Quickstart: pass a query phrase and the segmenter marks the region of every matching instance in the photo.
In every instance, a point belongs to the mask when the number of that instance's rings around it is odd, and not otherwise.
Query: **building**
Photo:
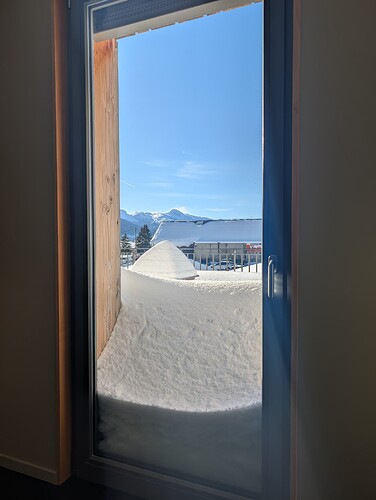
[[[178,247],[189,248],[193,249],[196,255],[203,254],[232,254],[236,251],[245,253],[253,246],[259,246],[262,241],[262,219],[237,219],[235,220],[182,221],[172,221],[162,222],[158,228],[151,242],[154,245],[164,240],[170,241]]]

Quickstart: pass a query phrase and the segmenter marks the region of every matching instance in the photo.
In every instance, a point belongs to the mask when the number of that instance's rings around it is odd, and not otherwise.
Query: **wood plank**
[[[95,261],[96,283],[96,313],[97,357],[101,353],[111,334],[120,309],[120,210],[119,187],[119,134],[118,111],[118,88],[117,43],[115,39],[94,43],[94,120],[95,166],[94,178],[95,186]]]
[[[53,0],[53,6],[54,89],[55,109],[55,140],[56,180],[57,274],[57,441],[56,483],[61,485],[71,474],[71,387],[69,305],[69,277],[68,208],[67,194],[68,190],[68,89],[67,64],[67,27],[66,4],[64,0]]]

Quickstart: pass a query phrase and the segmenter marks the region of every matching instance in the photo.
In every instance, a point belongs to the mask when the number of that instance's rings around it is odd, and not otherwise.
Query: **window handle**
[[[277,272],[277,259],[275,255],[270,255],[268,258],[268,262],[267,289],[268,298],[273,298],[274,296],[274,276]]]

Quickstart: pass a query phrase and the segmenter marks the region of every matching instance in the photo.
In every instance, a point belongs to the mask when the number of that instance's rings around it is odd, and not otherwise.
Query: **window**
[[[101,456],[96,448],[95,435],[98,413],[95,385],[95,352],[103,347],[107,340],[99,338],[99,344],[95,345],[93,332],[98,326],[97,304],[98,292],[95,286],[100,240],[93,244],[98,236],[94,222],[98,220],[93,201],[93,158],[97,160],[102,156],[97,144],[115,137],[116,133],[105,134],[112,128],[107,126],[94,145],[91,140],[93,127],[98,117],[93,111],[91,96],[97,82],[91,80],[95,63],[91,56],[91,32],[105,51],[115,57],[116,42],[105,42],[132,32],[159,27],[169,23],[201,16],[228,7],[229,2],[203,2],[193,1],[159,2],[159,12],[147,12],[148,2],[131,2],[83,2],[72,10],[72,33],[79,33],[80,49],[72,59],[72,105],[73,173],[72,192],[74,201],[73,278],[76,296],[74,307],[77,392],[76,446],[77,456],[77,469],[82,476],[102,481],[108,478],[128,491],[153,498],[153,491],[174,491],[174,498],[188,498],[193,491],[219,496],[238,497],[252,493],[196,480],[194,475],[175,475],[139,460],[118,461],[116,456]],[[274,278],[274,298],[268,297],[265,289],[263,298],[264,316],[263,476],[262,498],[288,498],[289,398],[289,345],[290,327],[288,318],[289,302],[288,278],[290,271],[290,228],[288,220],[290,203],[288,186],[291,173],[288,148],[284,142],[289,133],[289,117],[285,115],[284,107],[289,101],[289,91],[284,94],[284,86],[289,89],[290,81],[289,24],[283,21],[292,13],[290,4],[274,7],[274,2],[265,2],[266,34],[265,75],[265,112],[264,237],[263,278],[265,283]],[[114,313],[106,316],[101,332],[111,332],[119,305],[116,298],[116,278],[111,277]],[[277,273],[268,272],[267,257],[277,255]],[[107,102],[106,113],[101,124],[112,114]],[[280,66],[282,46],[288,47],[282,58],[285,65]],[[117,98],[115,91],[109,98],[109,102],[115,102]],[[84,134],[83,124],[86,118],[88,134]],[[86,73],[87,90],[81,84]],[[83,62],[86,44],[86,72]],[[106,272],[112,273],[115,267],[110,265]],[[84,297],[84,303],[77,301],[77,296]],[[109,204],[115,200],[107,193]],[[109,174],[107,183],[111,186],[112,178]],[[283,235],[276,227],[284,227]],[[287,43],[281,46],[281,36]],[[96,474],[99,470],[104,471],[103,476]],[[281,127],[281,116],[286,128]],[[82,32],[86,22],[87,32]],[[236,2],[237,6],[248,2]],[[82,165],[89,165],[86,171]],[[101,208],[105,211],[105,202]],[[85,91],[87,100],[83,99]]]

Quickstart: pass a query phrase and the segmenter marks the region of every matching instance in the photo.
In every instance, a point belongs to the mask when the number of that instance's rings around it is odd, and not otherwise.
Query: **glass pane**
[[[120,39],[93,42],[94,179],[95,237],[96,373],[97,404],[96,452],[108,457],[230,491],[246,494],[261,492],[262,314],[261,310],[262,188],[262,2],[252,5]]]

